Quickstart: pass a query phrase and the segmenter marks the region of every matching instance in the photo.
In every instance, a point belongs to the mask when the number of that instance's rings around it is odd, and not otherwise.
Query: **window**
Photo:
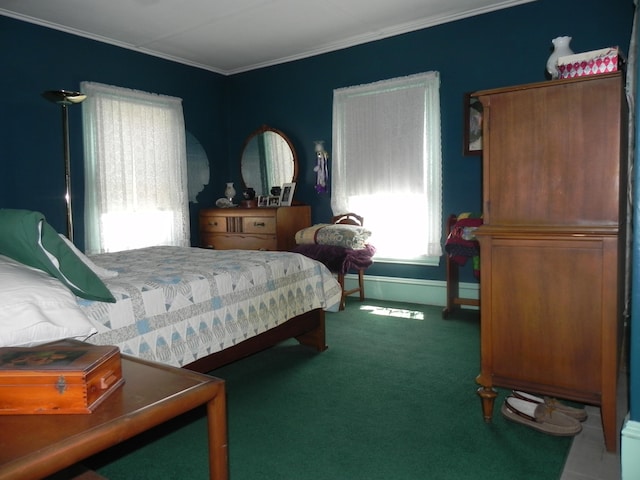
[[[185,131],[181,99],[82,81],[81,88],[88,98],[83,104],[83,122],[85,153],[85,250],[89,253],[111,252],[156,245],[190,246]]]
[[[335,214],[354,212],[365,217],[365,224],[373,233],[370,241],[377,249],[376,260],[393,262],[437,264],[441,255],[442,194],[439,88],[439,74],[435,71],[370,84],[334,90],[333,116],[332,209]]]

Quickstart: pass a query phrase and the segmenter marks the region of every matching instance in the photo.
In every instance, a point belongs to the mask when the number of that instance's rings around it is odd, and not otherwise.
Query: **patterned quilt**
[[[237,250],[216,250],[163,246],[90,256],[97,265],[119,272],[116,277],[104,280],[116,299],[116,304],[77,299],[81,306],[99,332],[86,341],[94,344],[119,346],[123,353],[180,367],[272,328],[295,316],[317,308],[337,312],[341,296],[341,287],[324,265],[296,253]]]

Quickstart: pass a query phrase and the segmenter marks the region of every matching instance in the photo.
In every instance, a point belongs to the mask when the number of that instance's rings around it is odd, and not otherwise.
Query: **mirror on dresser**
[[[254,188],[256,195],[268,195],[272,187],[281,187],[284,183],[296,182],[298,167],[297,156],[292,144],[286,135],[278,129],[264,125],[250,134],[246,140],[241,154],[241,175],[245,188]]]
[[[295,246],[295,232],[311,226],[311,208],[307,205],[298,204],[290,206],[260,207],[249,201],[242,201],[238,207],[201,209],[199,213],[200,246],[219,250],[234,249],[291,251]],[[281,187],[287,183],[296,182],[298,169],[297,156],[290,140],[281,131],[265,125],[250,134],[244,144],[241,159],[241,174],[245,189],[253,188],[256,195],[268,196],[272,187]]]

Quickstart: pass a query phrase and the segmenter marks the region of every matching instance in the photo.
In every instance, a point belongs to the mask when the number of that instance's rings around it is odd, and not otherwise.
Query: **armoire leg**
[[[497,391],[490,387],[480,387],[477,392],[481,399],[482,403],[482,407],[484,420],[488,423],[491,422],[495,400],[497,396]]]

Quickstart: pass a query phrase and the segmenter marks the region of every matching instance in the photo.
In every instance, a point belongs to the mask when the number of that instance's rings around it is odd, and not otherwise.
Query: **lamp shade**
[[[42,93],[42,96],[46,99],[52,102],[60,104],[75,104],[80,103],[85,100],[87,96],[80,92],[64,90],[50,90]]]

